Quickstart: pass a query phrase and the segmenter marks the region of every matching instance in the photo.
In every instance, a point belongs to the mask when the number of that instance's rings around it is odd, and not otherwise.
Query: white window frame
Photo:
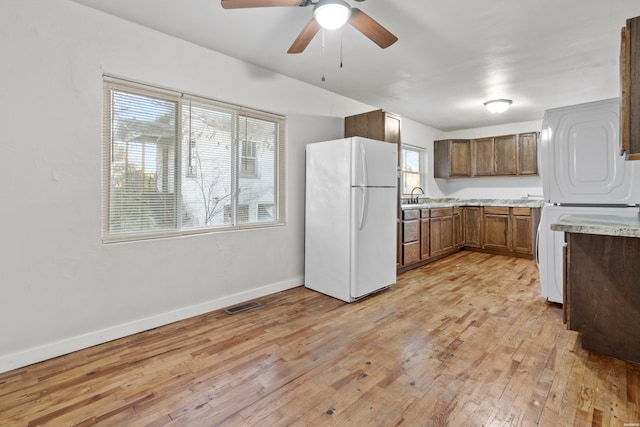
[[[426,195],[427,194],[426,179],[427,169],[426,171],[427,159],[427,152],[425,148],[403,143],[401,145],[401,177],[400,184],[402,187],[402,196],[410,196],[411,190],[410,188],[406,193],[404,188],[405,178],[405,174],[414,174],[419,176],[419,187],[421,187]],[[404,150],[416,152],[419,154],[419,170],[418,172],[406,170],[404,162],[405,156]]]
[[[102,238],[104,243],[171,237],[184,235],[278,226],[286,224],[285,211],[285,116],[252,109],[129,81],[105,75],[103,79],[104,92],[103,97],[103,186]],[[196,101],[200,104],[210,105],[212,109],[219,108],[234,113],[236,127],[240,117],[248,116],[274,123],[277,131],[275,146],[273,175],[264,179],[273,179],[274,220],[270,221],[239,221],[236,215],[238,203],[243,204],[239,199],[237,187],[232,188],[229,200],[232,213],[231,221],[224,221],[224,225],[202,226],[195,229],[183,225],[181,220],[182,184],[183,175],[187,177],[196,176],[199,172],[193,161],[194,151],[199,149],[189,135],[183,135],[182,110],[184,105],[188,105],[192,101]],[[171,213],[175,215],[175,228],[149,231],[115,232],[110,231],[111,173],[114,128],[112,106],[112,96],[113,92],[125,92],[140,96],[175,102],[177,106],[175,149],[170,150],[175,160],[171,165],[171,171],[175,173],[172,192],[176,194]],[[237,155],[239,147],[235,147],[232,163],[237,162],[228,171],[230,179],[237,186],[239,181],[241,156]],[[242,143],[238,138],[236,130],[233,142],[236,146]],[[183,150],[183,136],[187,136],[189,140]],[[188,168],[183,173],[182,168]]]

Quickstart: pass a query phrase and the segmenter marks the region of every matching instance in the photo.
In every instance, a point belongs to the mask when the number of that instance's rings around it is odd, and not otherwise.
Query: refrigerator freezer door
[[[605,214],[621,216],[637,217],[640,210],[636,207],[573,207],[549,205],[543,208],[540,222],[539,235],[539,267],[542,296],[553,302],[563,303],[563,246],[565,242],[564,232],[552,231],[549,227],[566,216],[586,214]]]
[[[398,150],[397,145],[390,143],[357,137],[352,138],[352,156],[353,160],[352,177],[352,186],[397,187],[397,168]]]
[[[396,280],[396,188],[373,188],[353,187],[352,192],[353,196],[352,200],[353,212],[351,232],[352,236],[351,258],[353,259],[351,274],[351,296],[354,300],[393,284]],[[367,204],[363,210],[363,203]],[[359,214],[364,211],[364,215]]]
[[[640,189],[633,186],[635,166],[628,162],[620,154],[619,131],[619,102],[617,98],[549,110],[544,115],[541,135],[541,171],[544,197],[547,202],[561,204],[637,204],[640,200],[637,194]]]

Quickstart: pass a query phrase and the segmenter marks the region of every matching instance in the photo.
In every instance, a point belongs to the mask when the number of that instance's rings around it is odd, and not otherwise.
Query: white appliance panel
[[[352,181],[352,185],[357,186],[390,187],[397,187],[397,145],[389,143],[382,144],[378,141],[358,137],[354,137],[352,145],[353,170]],[[395,154],[396,160],[392,162],[389,161]]]
[[[619,122],[619,100],[615,98],[579,105],[554,109],[545,111],[541,135],[541,150],[540,163],[544,197],[547,202],[561,204],[584,204],[627,205],[640,203],[640,186],[632,186],[637,167],[633,162],[625,161],[625,157],[620,155]]]
[[[396,281],[395,261],[397,192],[395,179],[397,159],[397,147],[393,144],[361,138],[349,138],[319,143],[308,144],[306,151],[305,249],[305,286],[309,288],[348,302],[391,285]],[[394,177],[389,187],[353,186],[356,182],[380,184],[387,183],[389,174]],[[353,181],[358,176],[362,177],[362,181]],[[366,153],[363,158],[361,146]],[[369,175],[366,181],[364,171]]]
[[[351,296],[357,299],[396,282],[396,226],[396,188],[354,187],[352,201],[356,215],[352,215],[352,252],[351,256],[354,261],[352,268],[351,285]],[[389,224],[395,225],[391,228]]]
[[[350,246],[351,224],[349,220],[351,213],[351,188],[349,184],[351,175],[351,147],[348,142],[340,140],[323,143],[308,144],[306,148],[305,240],[305,286],[312,289],[342,300],[350,299],[351,250]]]
[[[563,218],[570,215],[593,214],[606,214],[629,217],[637,217],[640,213],[640,209],[636,207],[613,207],[591,206],[569,206],[547,205],[542,210],[538,233],[538,258],[542,296],[552,302],[563,303],[563,249],[565,242],[564,232],[550,230],[551,224],[557,223]]]

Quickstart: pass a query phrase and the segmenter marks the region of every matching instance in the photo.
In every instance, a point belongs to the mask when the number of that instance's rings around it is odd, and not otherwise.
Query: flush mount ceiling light
[[[340,29],[349,19],[351,15],[351,8],[345,1],[339,0],[320,0],[314,7],[314,12],[313,10],[314,17],[318,24],[325,29],[330,30]]]
[[[497,99],[495,100],[491,100],[484,103],[485,107],[492,113],[501,113],[505,111],[509,108],[512,103],[512,100],[506,99]]]

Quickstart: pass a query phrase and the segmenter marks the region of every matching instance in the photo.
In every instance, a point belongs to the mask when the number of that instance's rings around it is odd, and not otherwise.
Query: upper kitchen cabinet
[[[538,132],[531,132],[518,135],[518,151],[517,158],[518,160],[517,175],[538,175],[538,166],[537,162],[538,154]]]
[[[530,132],[517,135],[508,135],[467,140],[452,140],[434,141],[434,178],[440,178],[508,176],[538,175],[537,158],[537,132]]]
[[[471,140],[472,156],[472,176],[491,176],[495,175],[495,149],[494,138],[482,138],[480,139],[475,139]]]
[[[382,110],[377,110],[369,112],[345,117],[345,137],[359,136],[393,143],[400,145],[401,140],[400,136],[401,124],[401,119],[399,115]]]
[[[494,138],[495,175],[516,175],[518,172],[518,158],[517,135],[508,135]]]
[[[627,19],[626,26],[622,28],[620,63],[621,71],[621,132],[622,148],[627,153],[629,160],[640,160],[640,17]]]
[[[442,140],[438,141],[434,141],[434,177],[438,178],[471,177],[471,153],[469,140]]]

